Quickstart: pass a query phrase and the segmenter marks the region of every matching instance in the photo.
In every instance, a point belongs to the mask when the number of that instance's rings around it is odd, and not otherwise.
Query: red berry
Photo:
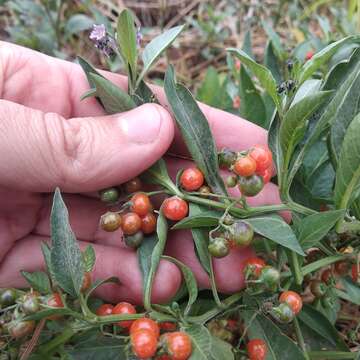
[[[29,335],[30,334],[34,331],[35,327],[35,321],[32,320],[26,321],[13,320],[8,324],[7,328],[10,336],[13,338],[19,339]]]
[[[267,350],[267,346],[265,342],[261,339],[251,339],[247,344],[247,350],[249,357],[250,360],[263,360],[266,358]]]
[[[257,171],[256,173],[262,177],[264,182],[264,184],[268,183],[270,180],[272,176],[272,169],[270,168],[268,168],[262,171]]]
[[[311,50],[307,52],[305,56],[306,61],[310,60],[313,56],[314,54],[315,53]]]
[[[204,181],[204,177],[201,171],[197,168],[189,168],[184,170],[180,177],[180,183],[183,188],[187,191],[195,191],[197,190],[203,185]]]
[[[156,360],[172,360],[172,356],[171,358],[170,356],[166,354],[163,354],[158,356],[157,355]]]
[[[343,276],[347,274],[349,272],[350,268],[350,264],[346,261],[339,261],[334,264],[335,271],[338,275]]]
[[[156,228],[157,221],[156,216],[152,213],[147,213],[141,220],[141,231],[145,234],[150,234],[154,232]]]
[[[249,156],[255,160],[256,164],[256,172],[260,172],[272,166],[272,154],[270,150],[265,146],[261,145],[256,145],[249,151]]]
[[[293,291],[285,291],[280,295],[279,300],[280,303],[287,303],[290,307],[295,315],[299,313],[301,311],[303,303],[302,300],[301,296],[297,293]]]
[[[48,298],[47,303],[47,305],[51,307],[58,308],[63,308],[64,306],[62,299],[59,293],[54,293]],[[47,319],[52,320],[56,320],[62,317],[60,316],[62,315],[52,315],[48,317],[47,318]]]
[[[334,276],[331,269],[328,269],[324,271],[321,276],[321,279],[324,283],[329,284],[332,278],[333,280]]]
[[[132,202],[131,209],[132,211],[141,217],[146,215],[147,214],[152,210],[152,206],[149,198],[146,194],[142,193],[136,193],[131,199],[131,204]]]
[[[169,219],[174,221],[178,221],[182,219],[187,215],[188,211],[188,206],[187,202],[180,198],[176,196],[172,196],[174,197],[168,198],[163,202],[163,203],[162,207],[164,216]]]
[[[150,330],[146,329],[142,329],[130,334],[132,349],[135,355],[140,359],[146,359],[151,358],[155,355],[157,348],[157,338],[154,333]]]
[[[261,271],[266,265],[266,263],[261,258],[257,257],[253,257],[246,260],[245,265],[245,269],[249,269],[253,272],[256,277],[259,277],[261,273]]]
[[[127,235],[132,235],[136,233],[140,230],[141,226],[141,219],[138,214],[131,212],[129,212],[122,217],[122,229],[124,234]]]
[[[134,306],[132,304],[125,302],[120,302],[113,308],[112,313],[113,315],[128,314],[136,314],[136,310]],[[117,323],[117,325],[118,325],[124,328],[130,328],[133,322],[133,320],[125,320]]]
[[[112,313],[114,306],[110,304],[102,304],[96,311],[96,315],[101,316],[105,316],[112,315]]]
[[[82,286],[80,290],[82,291],[80,292],[85,292],[90,288],[92,280],[91,277],[91,273],[89,272],[85,272],[84,275]]]
[[[178,331],[179,332],[167,333],[165,338],[167,350],[170,355],[171,355],[173,360],[185,360],[189,358],[192,352],[192,343],[190,337],[186,333]]]
[[[248,156],[243,156],[243,157],[238,158],[233,167],[233,170],[237,175],[242,176],[250,176],[254,174],[257,167],[257,163],[256,162],[252,157]]]
[[[178,328],[177,327],[176,323],[172,322],[161,322],[160,324],[159,322],[160,329],[164,331],[174,331]]]
[[[160,334],[160,328],[158,324],[153,320],[148,318],[142,318],[135,320],[132,324],[130,328],[130,334],[134,333],[137,331],[144,329],[150,330],[154,335],[158,338]]]
[[[353,264],[351,269],[352,279],[355,282],[357,282],[359,278],[360,268],[360,262],[357,267],[357,264]]]

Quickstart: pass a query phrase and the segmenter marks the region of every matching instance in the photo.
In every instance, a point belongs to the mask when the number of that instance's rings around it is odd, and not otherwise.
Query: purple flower
[[[140,47],[141,41],[143,37],[141,33],[141,28],[139,27],[138,26],[136,36],[137,46]]]
[[[90,40],[94,42],[96,48],[98,48],[104,54],[108,57],[109,57],[115,54],[116,44],[113,38],[108,35],[104,24],[96,25],[94,24],[91,32],[89,36]]]

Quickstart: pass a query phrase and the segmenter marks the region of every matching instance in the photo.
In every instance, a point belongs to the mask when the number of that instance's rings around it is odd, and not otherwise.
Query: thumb
[[[57,185],[65,192],[88,192],[114,185],[120,184],[134,177],[146,169],[161,157],[167,150],[173,139],[174,131],[172,119],[167,111],[157,104],[147,104],[126,113],[97,117],[66,119],[57,114],[43,112],[25,107],[8,101],[0,100],[0,153],[2,157],[0,164],[0,186],[38,192],[53,191]]]

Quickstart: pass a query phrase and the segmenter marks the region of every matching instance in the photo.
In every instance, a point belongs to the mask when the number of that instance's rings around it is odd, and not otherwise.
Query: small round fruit
[[[219,166],[223,168],[229,168],[235,163],[237,156],[236,152],[232,151],[228,149],[225,148],[219,153],[218,158],[219,162]]]
[[[120,228],[122,221],[121,217],[118,213],[112,212],[106,212],[105,214],[101,216],[100,223],[101,228],[106,231],[108,232],[112,232],[117,230]]]
[[[267,346],[265,342],[261,339],[253,339],[248,342],[246,346],[249,357],[250,360],[263,360],[266,358],[267,352]]]
[[[292,322],[295,316],[295,315],[290,305],[284,302],[285,303],[281,303],[278,307],[274,308],[273,309],[271,313],[277,320],[283,323],[288,323]]]
[[[147,318],[141,318],[136,320],[132,323],[132,324],[130,328],[130,334],[131,334],[142,329],[146,329],[151,331],[152,332],[153,332],[157,339],[160,335],[160,328],[158,324],[154,320]]]
[[[208,246],[208,250],[211,255],[212,256],[218,258],[222,258],[228,255],[230,250],[225,239],[220,237],[216,237],[218,238],[211,239],[211,240]]]
[[[85,272],[84,275],[83,282],[80,291],[82,292],[86,292],[90,287],[92,282],[91,273],[89,272]]]
[[[126,246],[127,246],[134,249],[138,248],[142,243],[144,238],[143,233],[142,231],[138,231],[133,235],[128,235],[124,237],[124,239]]]
[[[310,284],[310,288],[311,292],[315,297],[319,298],[323,297],[326,293],[327,291],[327,287],[324,282],[323,282],[319,280],[312,280]]]
[[[278,285],[280,280],[280,274],[278,270],[273,267],[269,266],[265,266],[261,271],[260,278],[265,287],[270,290],[274,290]]]
[[[108,188],[100,191],[99,193],[101,201],[105,202],[106,203],[113,203],[117,202],[120,196],[120,193],[118,189],[114,187],[110,188]]]
[[[270,150],[265,146],[261,145],[255,145],[249,153],[249,156],[255,160],[256,164],[256,171],[263,171],[268,168],[271,167],[272,163],[272,154]]]
[[[268,168],[262,171],[257,171],[256,174],[261,176],[263,179],[264,184],[265,184],[269,183],[272,176],[272,173],[271,168]]]
[[[155,354],[157,350],[157,338],[151,330],[147,329],[142,329],[137,331],[130,334],[131,343],[133,352],[139,359],[147,359],[152,358]]]
[[[247,177],[239,177],[238,181],[239,187],[239,189],[242,195],[250,197],[257,195],[263,188],[264,186],[264,182],[262,177],[258,175],[254,174],[254,175]]]
[[[124,234],[127,235],[133,235],[139,231],[141,227],[141,219],[138,214],[137,214],[133,212],[130,212],[122,216],[122,229]]]
[[[352,279],[355,283],[357,282],[359,278],[360,268],[360,262],[357,266],[357,264],[353,264],[351,268],[351,271]]]
[[[223,223],[226,225],[233,225],[235,221],[234,217],[229,214],[226,214],[226,215],[223,220]]]
[[[349,271],[350,270],[350,266],[349,262],[345,261],[339,261],[334,264],[335,271],[338,275],[342,276],[346,275]]]
[[[2,291],[0,295],[0,305],[4,308],[12,305],[15,303],[17,296],[17,294],[15,290],[13,289],[6,289]]]
[[[125,191],[129,194],[135,193],[141,190],[142,188],[142,183],[140,179],[141,178],[136,177],[125,183]]]
[[[142,217],[148,214],[152,209],[152,205],[148,196],[144,193],[137,193],[132,196],[131,200],[130,200],[132,204],[131,207],[131,211]]]
[[[198,191],[200,194],[201,192],[201,196],[203,197],[207,197],[211,192],[211,191],[210,187],[209,187],[205,185],[203,185],[203,187],[202,185]]]
[[[233,167],[233,170],[237,175],[246,177],[254,174],[257,166],[256,162],[252,157],[248,156],[243,156],[239,158],[238,158],[235,163]]]
[[[101,316],[105,316],[112,315],[112,313],[114,306],[110,304],[102,304],[96,311],[96,315]]]
[[[22,300],[22,302],[21,307],[24,313],[27,314],[27,315],[36,313],[40,308],[40,303],[38,298],[39,294],[37,293],[32,292],[25,294]]]
[[[182,173],[180,177],[180,183],[183,189],[187,191],[195,191],[197,190],[203,185],[204,181],[204,177],[202,172],[197,168],[186,168]]]
[[[252,242],[254,234],[253,228],[248,224],[242,221],[237,221],[232,225],[231,226],[230,230],[231,236],[231,240],[233,240],[237,246],[246,246],[250,244]]]
[[[245,267],[245,271],[249,271],[248,270],[252,273],[257,277],[259,277],[263,268],[267,265],[266,264],[261,258],[257,257],[253,257],[246,260]]]
[[[312,50],[310,50],[306,53],[305,58],[306,62],[307,61],[311,59],[313,57],[314,53]]]
[[[179,332],[168,333],[165,339],[166,343],[166,347],[168,352],[171,356],[173,360],[185,360],[189,358],[192,352],[192,343],[190,337],[186,333],[178,331]]]
[[[169,219],[174,221],[178,221],[184,218],[188,213],[188,206],[187,202],[180,198],[176,196],[172,196],[174,197],[167,198],[163,203],[162,208],[164,216]]]
[[[177,328],[177,324],[174,322],[162,322],[158,324],[160,325],[159,326],[161,330],[166,331],[175,331]]]
[[[7,327],[9,333],[12,338],[19,339],[31,334],[34,331],[35,327],[35,321],[32,320],[26,321],[13,320]]]
[[[235,175],[229,175],[226,179],[225,183],[228,188],[232,188],[236,186],[237,185],[238,177]]]
[[[297,293],[293,291],[289,290],[282,293],[279,298],[279,302],[282,303],[286,303],[290,306],[292,310],[295,315],[299,313],[301,311],[303,303],[302,300],[301,296]]]
[[[120,302],[113,308],[112,313],[114,315],[134,314],[136,314],[136,310],[134,306],[132,304],[125,302]],[[133,322],[133,320],[126,320],[116,323],[116,324],[124,328],[130,328]]]
[[[142,223],[141,224],[141,229],[144,234],[149,234],[153,233],[156,229],[157,220],[155,215],[152,213],[148,213],[141,219]]]

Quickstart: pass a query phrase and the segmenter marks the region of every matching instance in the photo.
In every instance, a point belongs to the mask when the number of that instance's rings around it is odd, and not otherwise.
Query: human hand
[[[107,210],[91,193],[100,189],[120,184],[134,177],[145,170],[165,153],[171,144],[171,152],[181,154],[186,151],[169,113],[163,107],[153,104],[148,104],[126,113],[105,117],[103,110],[93,98],[80,102],[80,97],[88,88],[88,83],[79,66],[10,44],[0,42],[0,174],[0,287],[21,287],[25,285],[19,270],[36,271],[44,267],[40,247],[41,241],[50,241],[49,220],[53,190],[58,186],[65,194],[64,199],[69,209],[71,225],[82,248],[91,242],[97,254],[97,260],[94,272],[94,278],[119,277],[120,285],[106,285],[99,289],[99,295],[111,302],[122,300],[138,303],[142,302],[142,280],[135,251],[123,246],[120,232],[106,233],[98,228],[99,217]],[[219,148],[226,147],[236,150],[246,149],[255,144],[266,143],[266,132],[257,126],[228,113],[202,105]],[[223,292],[233,292],[243,287],[242,266],[245,259],[253,254],[250,248],[242,248],[231,252],[226,258],[213,260],[218,288]],[[208,277],[197,260],[189,232],[179,231],[172,233],[167,244],[167,252],[192,267],[200,287],[209,287]],[[166,302],[177,292],[181,282],[181,274],[175,265],[166,261],[161,261],[154,283],[152,302]],[[277,187],[270,182],[259,195],[248,200],[251,205],[280,203]],[[180,168],[190,166],[188,161],[167,158],[168,164],[173,174]],[[104,73],[110,79],[125,89],[127,80],[119,75]],[[165,97],[161,89],[153,88],[161,103],[166,107]]]

